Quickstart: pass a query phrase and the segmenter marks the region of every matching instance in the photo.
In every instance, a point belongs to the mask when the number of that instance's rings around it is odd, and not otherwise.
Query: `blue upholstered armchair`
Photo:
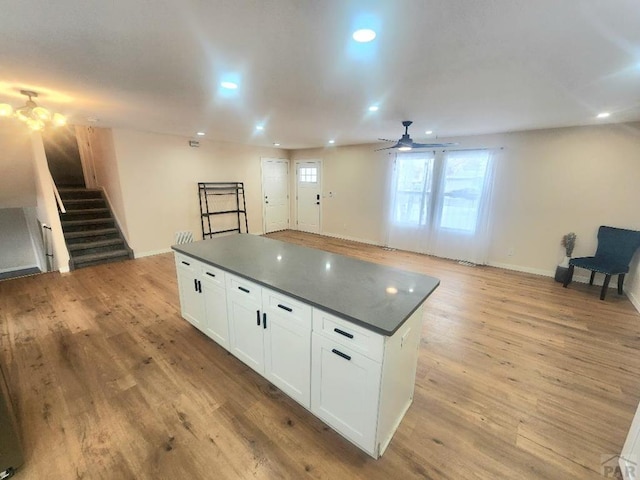
[[[629,264],[635,252],[640,246],[640,232],[636,231],[604,226],[600,226],[598,232],[598,244],[595,256],[574,258],[569,261],[569,269],[563,285],[565,288],[571,281],[575,267],[591,270],[590,283],[592,286],[596,272],[606,274],[599,299],[604,300],[612,275],[618,275],[618,294],[623,294],[622,289],[625,275],[629,270]]]

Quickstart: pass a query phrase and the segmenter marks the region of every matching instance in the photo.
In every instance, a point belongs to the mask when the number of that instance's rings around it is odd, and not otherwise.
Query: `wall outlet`
[[[515,248],[514,247],[510,247],[507,252],[507,256],[510,257],[514,256],[515,252]]]

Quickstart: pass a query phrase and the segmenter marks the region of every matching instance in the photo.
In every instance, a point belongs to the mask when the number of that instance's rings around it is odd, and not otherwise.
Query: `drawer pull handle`
[[[351,360],[351,356],[348,355],[336,349],[332,349],[332,353],[333,353],[347,360]]]
[[[190,266],[190,263],[183,261],[180,262],[185,265]]]
[[[292,308],[286,306],[281,304],[276,305],[280,308],[289,312],[292,312]]]
[[[212,273],[208,272],[206,272],[207,275],[212,277],[216,277],[216,275]]]
[[[257,326],[260,326],[260,312],[261,311],[257,310]]]
[[[266,329],[267,327],[267,316],[266,312],[264,313],[263,314],[263,328]]]
[[[250,290],[247,289],[243,287],[239,286],[238,289],[246,293],[250,293]]]
[[[196,279],[194,279],[194,288],[197,293],[198,291],[198,280]]]
[[[334,332],[335,332],[348,338],[353,339],[354,337],[354,335],[337,328],[334,328]]]

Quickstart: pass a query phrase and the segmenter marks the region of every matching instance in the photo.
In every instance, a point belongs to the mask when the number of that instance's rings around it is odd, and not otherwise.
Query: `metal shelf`
[[[248,233],[248,223],[247,219],[245,194],[243,182],[199,182],[198,184],[201,220],[203,239],[210,238],[218,234],[234,232],[242,233]],[[228,228],[229,221],[215,229],[211,219],[220,216],[233,216],[235,228]],[[231,209],[227,201],[221,208],[216,204],[221,202],[214,197],[231,196]],[[242,223],[241,214],[244,220]],[[244,222],[244,232],[242,228]]]

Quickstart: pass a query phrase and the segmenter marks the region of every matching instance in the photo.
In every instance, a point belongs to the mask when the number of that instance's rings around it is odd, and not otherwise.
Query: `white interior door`
[[[290,210],[289,195],[289,161],[285,159],[262,158],[262,178],[264,233],[288,229],[289,227]]]
[[[321,176],[322,164],[321,160],[305,160],[296,162],[296,198],[297,226],[298,230],[314,233],[319,233],[320,229],[321,195]]]

